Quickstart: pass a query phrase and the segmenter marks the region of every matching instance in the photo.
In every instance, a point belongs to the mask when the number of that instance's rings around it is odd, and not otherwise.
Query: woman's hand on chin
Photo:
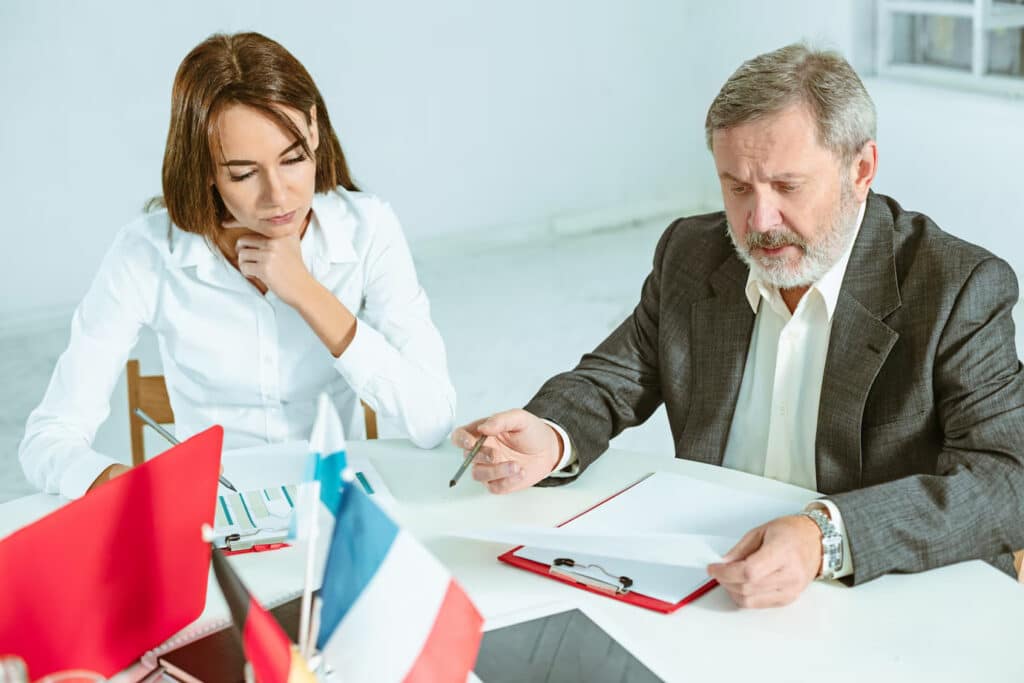
[[[256,280],[278,296],[286,304],[297,308],[299,304],[308,294],[315,281],[302,260],[300,236],[295,234],[271,238],[253,233],[240,237],[236,243],[237,263],[239,271],[247,278]]]

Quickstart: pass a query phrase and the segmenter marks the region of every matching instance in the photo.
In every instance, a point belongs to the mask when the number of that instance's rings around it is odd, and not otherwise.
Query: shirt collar
[[[214,246],[207,243],[204,237],[198,234],[185,231],[173,225],[168,216],[168,243],[172,262],[180,267],[196,266],[202,263],[215,261],[218,255],[213,253]]]
[[[307,255],[307,237],[317,240],[322,248],[315,250],[325,255],[328,263],[345,263],[357,261],[358,256],[353,245],[353,238],[358,218],[354,209],[354,202],[349,192],[339,187],[336,191],[315,194],[312,201],[313,215],[303,240],[303,254]],[[171,227],[169,231],[169,244],[173,263],[182,268],[201,265],[210,266],[222,260],[214,245],[209,245],[203,236]]]
[[[836,307],[846,269],[855,243],[863,222],[866,208],[866,201],[860,204],[856,222],[856,228],[849,244],[840,257],[822,277],[810,287],[806,296],[816,291],[824,303],[826,308],[827,319],[831,320]],[[762,298],[770,304],[776,298],[781,298],[777,288],[762,282],[754,276],[753,271],[749,271],[745,291],[746,297],[754,313],[758,313],[758,308]]]
[[[358,261],[358,256],[354,247],[353,241],[357,224],[363,219],[350,192],[339,186],[330,192],[314,195],[312,206],[314,216],[311,224],[316,223],[325,247],[324,252],[331,263],[346,263]]]

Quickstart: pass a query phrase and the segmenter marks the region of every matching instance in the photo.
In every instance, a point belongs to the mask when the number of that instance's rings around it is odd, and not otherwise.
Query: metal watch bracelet
[[[800,513],[810,518],[818,527],[822,535],[822,563],[817,578],[823,580],[832,580],[843,565],[843,547],[842,536],[829,517],[822,510],[813,509]]]

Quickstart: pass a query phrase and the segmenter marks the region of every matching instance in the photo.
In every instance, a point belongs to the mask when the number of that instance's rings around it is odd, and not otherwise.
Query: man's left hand
[[[803,515],[793,515],[779,518],[750,531],[723,557],[723,562],[708,565],[708,574],[723,587],[738,606],[752,608],[783,606],[793,602],[817,576],[822,562],[822,535],[814,521]]]

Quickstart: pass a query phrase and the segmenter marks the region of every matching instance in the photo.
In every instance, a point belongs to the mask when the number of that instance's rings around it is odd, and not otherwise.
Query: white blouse
[[[313,217],[300,243],[303,260],[311,274],[359,318],[353,340],[340,357],[335,359],[300,315],[270,291],[264,296],[200,236],[174,228],[164,210],[143,215],[120,231],[72,320],[69,346],[59,359],[42,402],[30,415],[18,454],[27,478],[37,488],[71,498],[82,496],[97,476],[117,461],[90,448],[96,432],[109,413],[109,398],[144,325],[157,335],[177,436],[183,440],[217,423],[225,428],[225,449],[309,438],[319,393],[330,393],[349,437],[365,438],[361,399],[421,448],[435,447],[452,430],[456,395],[449,379],[443,342],[430,317],[428,298],[419,283],[399,222],[389,205],[373,196],[339,189],[313,197]]]

